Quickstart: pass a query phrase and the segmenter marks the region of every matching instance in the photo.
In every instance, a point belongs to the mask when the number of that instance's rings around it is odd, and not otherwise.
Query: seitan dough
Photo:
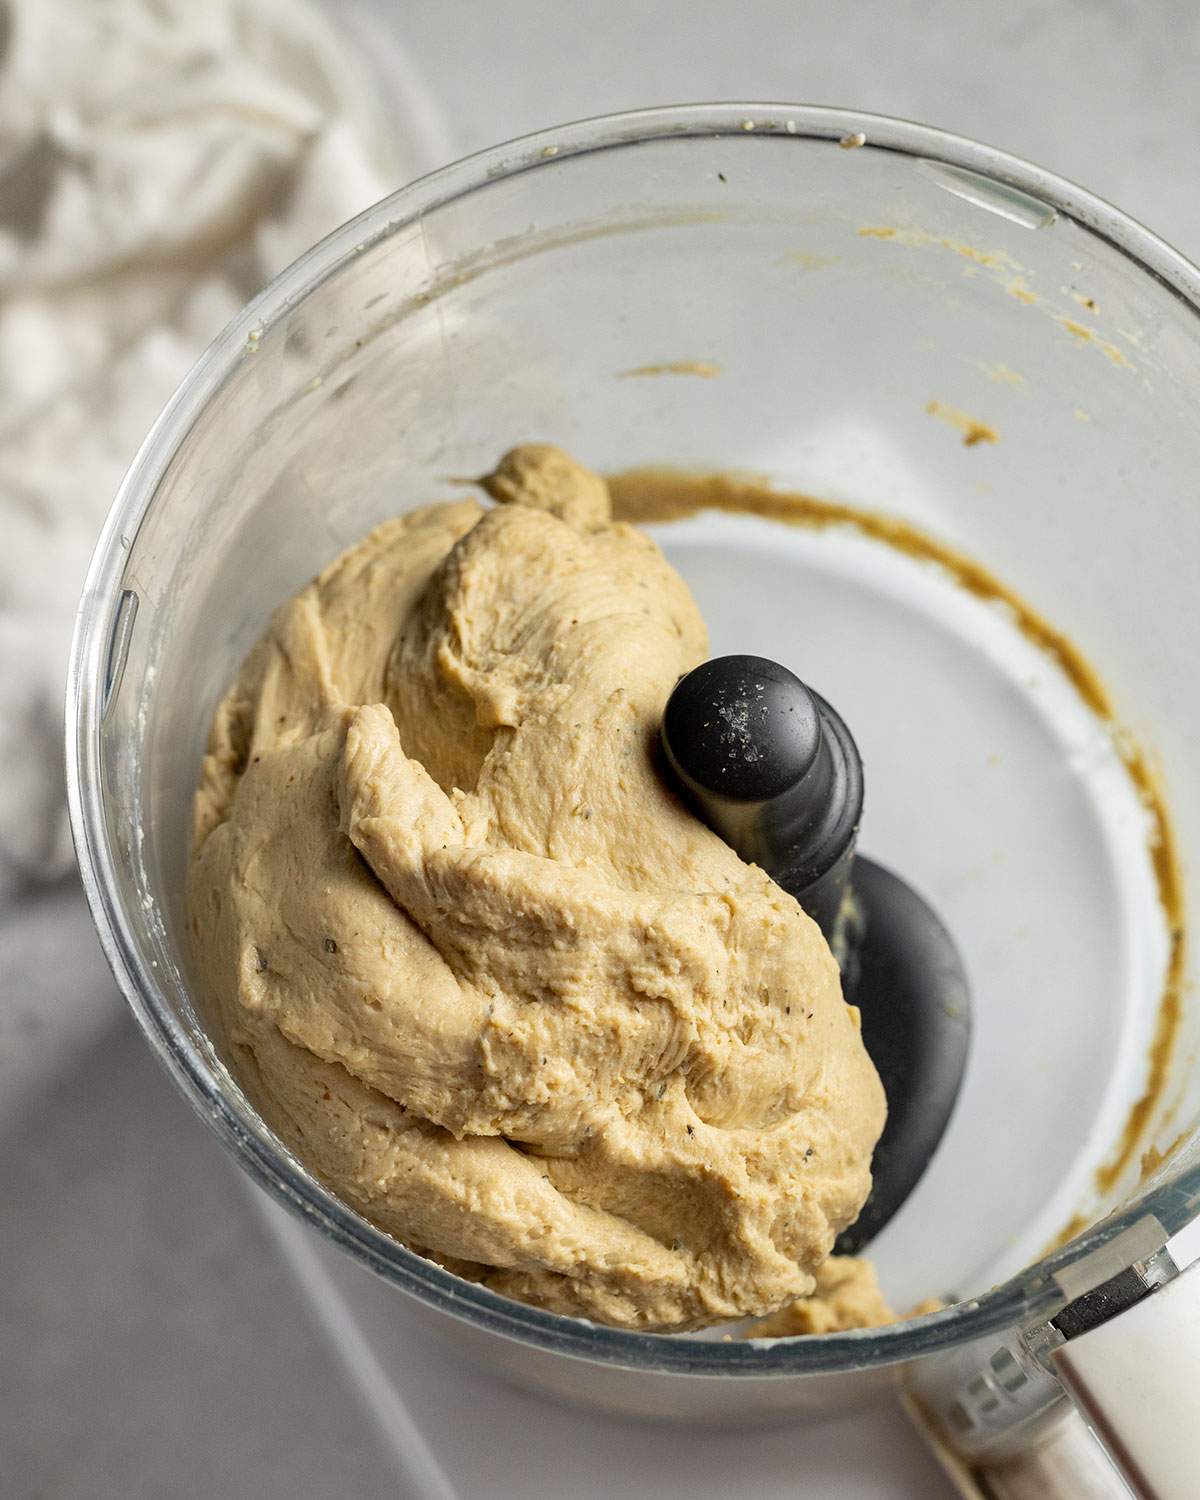
[[[606,484],[553,447],[517,448],[483,484],[498,504],[436,503],[381,526],[279,610],[218,709],[197,795],[188,902],[196,961],[221,1045],[246,1092],[289,1147],[346,1202],[409,1246],[500,1292],[552,1310],[637,1329],[682,1329],[769,1312],[812,1292],[837,1233],[856,1218],[869,1189],[871,1154],[884,1122],[884,1097],[821,931],[771,878],[743,861],[670,793],[656,768],[656,733],[666,699],[678,677],[707,656],[705,627],[689,591],[648,536],[611,518]]]

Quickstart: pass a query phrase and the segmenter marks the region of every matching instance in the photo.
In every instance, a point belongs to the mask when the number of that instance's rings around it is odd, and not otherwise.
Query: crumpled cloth
[[[160,408],[202,350],[249,296],[322,235],[430,164],[403,136],[402,121],[372,104],[366,64],[343,40],[342,29],[305,0],[0,0],[0,604],[0,900],[31,882],[58,878],[71,869],[62,756],[63,690],[71,629],[92,547],[126,468]]]

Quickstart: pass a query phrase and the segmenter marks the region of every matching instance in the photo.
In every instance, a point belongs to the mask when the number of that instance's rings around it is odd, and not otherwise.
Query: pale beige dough
[[[655,763],[656,729],[676,679],[707,655],[705,628],[688,590],[648,536],[611,519],[605,483],[553,448],[515,449],[486,484],[499,505],[437,503],[379,527],[280,609],[218,709],[196,801],[188,901],[196,961],[219,1039],[247,1093],[290,1147],[347,1202],[405,1243],[510,1296],[621,1326],[670,1330],[765,1313],[814,1290],[814,1273],[866,1198],[884,1095],[821,932],[768,876],[742,861],[666,789]]]
[[[753,1325],[745,1336],[752,1338],[768,1338],[831,1333],[885,1325],[897,1321],[880,1288],[874,1266],[866,1259],[848,1256],[832,1256],[816,1269],[814,1294],[795,1301]],[[930,1310],[936,1303],[913,1312]]]

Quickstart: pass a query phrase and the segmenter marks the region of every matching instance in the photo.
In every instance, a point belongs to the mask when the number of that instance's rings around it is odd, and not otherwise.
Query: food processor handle
[[[1129,1500],[1195,1500],[1200,1494],[1200,1261],[1178,1274],[1165,1252],[1155,1259],[1166,1278],[1118,1312],[1111,1298],[1117,1279],[1074,1302],[1075,1315],[1038,1330],[1052,1336],[1039,1367],[1044,1384],[1021,1421],[978,1452],[951,1436],[952,1425],[935,1419],[926,1391],[903,1399],[908,1413],[964,1500]],[[986,1400],[994,1398],[977,1375],[968,1385]],[[1077,1319],[1096,1318],[1093,1326],[1082,1329]],[[1015,1372],[1015,1362],[1000,1367]],[[1125,1292],[1132,1285],[1124,1272]]]
[[[1199,1261],[1116,1316],[1059,1346],[1050,1357],[1052,1366],[1082,1414],[1139,1500],[1193,1500],[1200,1495],[1200,1265]]]

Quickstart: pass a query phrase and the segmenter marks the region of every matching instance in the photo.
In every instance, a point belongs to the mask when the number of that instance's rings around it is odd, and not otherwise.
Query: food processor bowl
[[[1200,1207],[1196,999],[1184,982],[1185,943],[1197,909],[1177,870],[1200,850],[1200,684],[1192,662],[1200,612],[1190,559],[1199,555],[1200,274],[1154,237],[1080,188],[989,148],[912,124],[832,109],[708,104],[577,123],[471,157],[398,192],[325,240],[284,273],[225,330],[177,391],[136,457],[100,540],[80,610],[69,681],[69,792],[82,876],[109,961],[153,1048],[187,1096],[253,1178],[411,1300],[418,1315],[516,1379],[619,1409],[711,1420],[826,1411],[907,1377],[962,1447],[999,1442],[1062,1396],[1036,1341],[1062,1309],[1131,1264],[1152,1284],[1164,1244]],[[607,473],[650,465],[748,474],[811,499],[773,507],[755,486],[651,528],[696,595],[720,651],[779,658],[840,708],[864,753],[867,794],[860,847],[916,884],[951,929],[971,977],[975,1031],[962,1094],[944,1140],[913,1195],[870,1248],[896,1309],[937,1297],[943,1309],[880,1329],[772,1341],[636,1334],[549,1314],[460,1279],[390,1239],[338,1200],[265,1128],[208,1038],[183,926],[190,802],[214,705],[273,608],[373,524],[421,502],[454,495],[516,441],[552,440]]]

